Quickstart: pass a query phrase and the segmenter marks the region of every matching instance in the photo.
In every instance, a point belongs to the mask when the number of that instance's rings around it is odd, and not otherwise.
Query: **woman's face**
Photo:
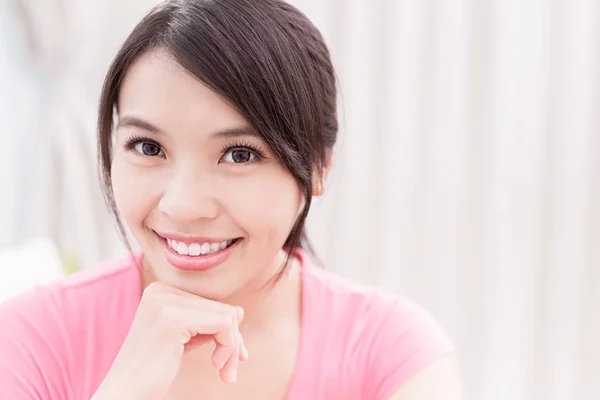
[[[281,249],[301,209],[303,198],[296,181],[276,159],[260,137],[254,133],[243,116],[215,93],[181,68],[165,51],[157,50],[139,58],[126,73],[119,95],[119,118],[111,173],[114,193],[118,210],[144,251],[145,265],[150,267],[155,279],[195,294],[216,300],[230,297],[245,288],[264,283],[281,264]]]

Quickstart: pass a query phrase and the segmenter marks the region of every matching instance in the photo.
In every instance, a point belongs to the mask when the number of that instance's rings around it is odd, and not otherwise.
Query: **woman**
[[[304,227],[312,196],[322,195],[337,134],[335,77],[327,49],[319,32],[298,10],[280,0],[180,0],[158,5],[137,25],[116,56],[107,74],[99,106],[98,141],[105,194],[124,235],[124,221],[141,248],[130,256],[15,298],[0,309],[0,399],[132,399],[377,399],[446,400],[458,398],[456,370],[447,336],[423,310],[407,301],[377,289],[358,286],[310,264]]]

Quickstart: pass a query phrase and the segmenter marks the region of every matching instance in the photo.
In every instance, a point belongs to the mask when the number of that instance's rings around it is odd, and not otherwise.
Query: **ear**
[[[325,183],[326,183],[331,169],[332,163],[332,151],[328,149],[327,154],[325,167],[321,171],[317,171],[313,174],[312,193],[313,196],[319,196],[323,195]]]

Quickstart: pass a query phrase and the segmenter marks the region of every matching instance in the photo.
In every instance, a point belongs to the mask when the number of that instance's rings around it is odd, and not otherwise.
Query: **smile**
[[[234,243],[235,239],[218,242],[208,242],[198,243],[194,242],[190,243],[186,243],[182,241],[178,241],[170,239],[166,239],[169,247],[181,255],[197,256],[201,256],[216,253],[229,247]]]
[[[192,238],[155,232],[164,246],[166,259],[170,264],[179,269],[200,271],[216,267],[228,259],[232,252],[242,240],[242,238],[229,239],[203,238]]]

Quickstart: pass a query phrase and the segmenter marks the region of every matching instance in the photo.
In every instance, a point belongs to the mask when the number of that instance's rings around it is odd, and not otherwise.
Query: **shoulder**
[[[94,268],[87,269],[53,282],[37,286],[33,289],[15,296],[0,304],[0,314],[5,317],[9,315],[25,315],[36,319],[48,317],[46,311],[57,311],[66,312],[70,309],[84,306],[95,299],[101,301],[105,297],[110,297],[110,291],[104,289],[121,285],[127,283],[129,286],[136,277],[137,272],[135,269],[136,255],[129,255],[119,259],[107,262]]]
[[[335,343],[339,343],[337,350],[346,364],[350,363],[355,365],[354,370],[360,365],[361,392],[367,393],[367,398],[378,399],[386,399],[410,378],[435,361],[453,351],[452,343],[440,325],[423,307],[408,299],[380,288],[358,284],[332,273],[312,267],[306,269],[304,281],[313,303],[312,309],[316,318],[321,320],[320,326],[330,324],[328,346],[335,348]]]
[[[68,320],[70,316],[80,317],[79,312],[90,308],[96,305],[105,307],[111,303],[111,299],[118,299],[123,292],[122,287],[127,286],[127,295],[136,290],[132,285],[139,275],[135,267],[136,263],[136,255],[129,255],[122,258],[110,261],[96,267],[81,271],[69,276],[53,282],[37,286],[33,289],[9,299],[0,305],[0,317],[2,321],[26,319],[38,322],[51,320],[54,316],[58,322]]]
[[[13,297],[0,305],[0,319],[4,325],[9,324],[15,331],[20,330],[30,334],[36,331],[41,335],[50,330],[55,329],[63,333],[74,331],[82,332],[82,328],[96,320],[116,314],[121,314],[129,307],[136,307],[141,290],[139,283],[139,273],[136,267],[137,263],[136,255],[132,254],[87,270],[81,271],[69,276],[51,283],[40,285],[29,291]]]
[[[90,353],[89,344],[100,337],[98,329],[103,326],[102,321],[127,313],[127,302],[131,303],[131,307],[135,307],[131,287],[128,293],[124,288],[135,280],[135,273],[131,257],[126,257],[73,275],[58,281],[42,285],[8,300],[0,305],[0,321],[2,325],[0,332],[0,382],[0,394],[10,397],[18,394],[28,399],[27,394],[36,392],[36,398],[63,398],[64,390],[73,390],[67,386],[81,372],[74,367],[75,363],[80,364],[81,358]]]
[[[312,266],[305,273],[304,283],[312,301],[318,303],[318,309],[335,316],[338,322],[347,321],[348,325],[364,327],[360,331],[361,335],[376,335],[379,340],[384,336],[410,332],[419,337],[431,342],[442,343],[450,347],[450,343],[446,334],[439,324],[422,306],[407,298],[377,286],[361,285],[339,275]],[[402,335],[405,340],[415,338]]]
[[[78,272],[54,283],[55,288],[65,293],[85,291],[87,289],[93,289],[105,285],[109,285],[133,279],[138,275],[137,265],[140,261],[141,253],[132,253],[117,259],[109,261],[95,267]]]

